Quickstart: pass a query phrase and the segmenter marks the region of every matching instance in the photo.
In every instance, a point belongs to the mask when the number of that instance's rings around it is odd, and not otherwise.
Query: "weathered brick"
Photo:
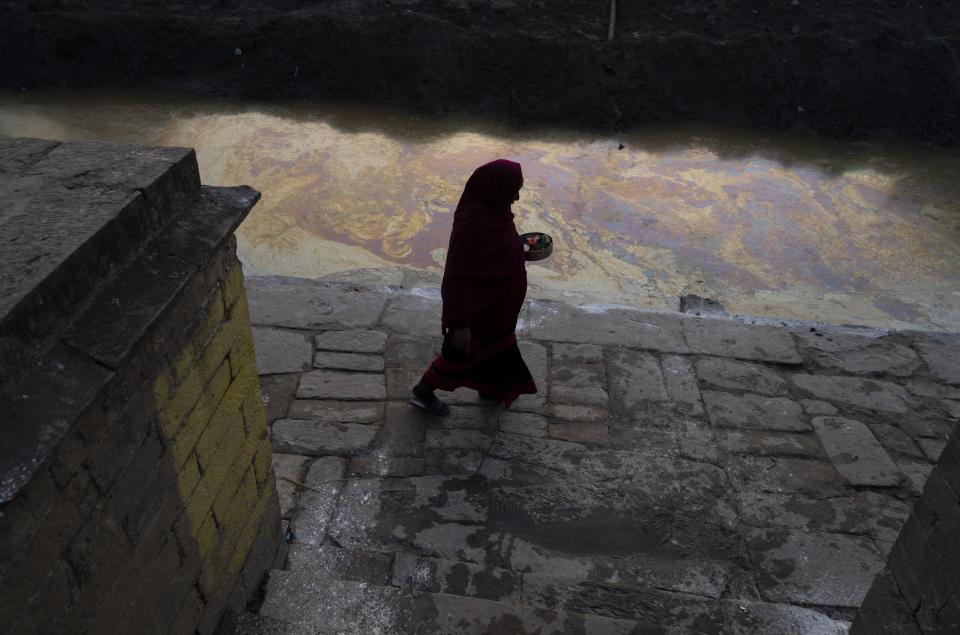
[[[163,448],[156,439],[152,438],[144,443],[135,451],[122,472],[118,475],[108,493],[111,506],[120,517],[143,514],[143,503],[148,486],[155,493],[157,485],[163,485],[155,481],[155,474],[160,458],[163,454]],[[155,501],[147,500],[148,505]]]
[[[45,578],[42,584],[43,593],[35,594],[26,605],[29,627],[22,632],[48,633],[67,632],[71,626],[64,623],[64,615],[70,608],[73,597],[73,592],[77,584],[69,567],[65,562],[59,561]]]
[[[203,561],[212,550],[218,541],[218,529],[214,513],[211,509],[205,516],[199,526],[193,530],[194,539],[197,546],[198,556]]]
[[[246,436],[239,409],[235,410],[229,407],[220,409],[210,421],[197,443],[196,453],[202,472],[214,469],[227,469],[232,462],[233,457]]]
[[[22,497],[18,497],[8,503],[0,506],[0,579],[4,578],[4,566],[16,553],[20,552],[25,544],[36,528],[35,520],[21,501]]]
[[[253,460],[253,464],[255,471],[257,487],[262,488],[264,483],[273,471],[272,458],[272,451],[270,445],[269,438],[265,437],[260,443]]]
[[[204,605],[199,592],[196,588],[191,588],[172,622],[169,631],[171,633],[193,633],[196,629],[203,611]]]
[[[70,433],[62,440],[57,448],[55,457],[51,464],[51,471],[58,485],[62,487],[69,481],[72,476],[84,463],[88,457],[89,447],[78,434]]]
[[[227,307],[232,307],[244,291],[244,276],[242,266],[238,261],[235,265],[230,268],[225,277],[224,284],[224,300]]]
[[[190,496],[199,482],[201,475],[199,467],[195,454],[191,454],[186,461],[180,468],[176,476],[177,490],[182,500],[188,500]]]
[[[78,582],[80,588],[70,612],[65,619],[69,624],[87,624],[95,621],[97,615],[103,608],[107,596],[118,593],[115,589],[121,572],[135,570],[135,574],[128,573],[125,577],[130,578],[139,575],[139,571],[130,566],[131,548],[122,530],[108,514],[102,514],[98,522],[89,522],[73,542],[65,557],[70,564],[73,571],[80,573],[81,578]]]
[[[236,496],[240,488],[244,486],[244,480],[249,473],[251,480],[250,485],[256,490],[255,476],[253,472],[252,458],[248,460],[246,456],[241,455],[236,457],[230,467],[224,482],[213,503],[213,510],[220,525],[224,525],[228,518],[232,515],[232,510],[236,502]]]
[[[889,555],[887,564],[891,571],[908,604],[914,607],[922,605],[930,606],[938,601],[941,594],[936,587],[937,572],[935,563],[930,563],[930,558],[935,553],[928,542],[920,521],[911,513]]]
[[[147,633],[156,618],[164,621],[168,617],[159,611],[164,602],[169,602],[167,585],[169,580],[176,578],[179,571],[179,556],[175,539],[171,535],[151,561],[142,568],[136,584],[134,588],[138,590],[121,618],[117,632],[124,633]],[[179,601],[174,603],[174,609],[179,607]]]

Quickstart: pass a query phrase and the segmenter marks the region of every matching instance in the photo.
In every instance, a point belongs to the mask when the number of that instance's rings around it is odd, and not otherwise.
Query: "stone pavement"
[[[271,572],[258,613],[226,616],[220,632],[249,633],[834,633],[845,632],[960,414],[960,336],[722,318],[528,300],[521,316],[520,347],[541,391],[521,398],[509,409],[483,404],[467,389],[440,395],[453,404],[450,417],[432,418],[406,404],[410,389],[439,349],[439,296],[437,290],[410,291],[271,277],[246,280],[264,399],[270,423],[282,510],[292,532],[285,568]]]

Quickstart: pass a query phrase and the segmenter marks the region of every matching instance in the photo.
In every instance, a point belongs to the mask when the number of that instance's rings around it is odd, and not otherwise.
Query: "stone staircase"
[[[438,297],[271,277],[247,280],[262,384],[272,432],[281,503],[292,537],[284,567],[271,573],[257,612],[226,615],[219,633],[844,633],[958,415],[960,372],[950,362],[957,350],[957,336],[789,324],[764,324],[618,309],[603,310],[531,301],[522,313],[521,348],[541,391],[507,409],[484,404],[463,390],[444,396],[454,404],[449,418],[431,418],[405,404],[410,389],[437,350]]]

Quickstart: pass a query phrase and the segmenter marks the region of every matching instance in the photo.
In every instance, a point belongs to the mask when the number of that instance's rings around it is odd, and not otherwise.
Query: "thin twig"
[[[611,0],[610,7],[610,16],[609,21],[608,36],[607,41],[609,42],[614,39],[616,16],[617,0]]]

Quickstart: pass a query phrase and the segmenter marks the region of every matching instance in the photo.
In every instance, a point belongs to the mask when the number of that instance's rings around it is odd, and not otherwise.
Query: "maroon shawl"
[[[485,307],[519,275],[525,275],[523,246],[513,221],[511,206],[515,200],[523,183],[521,166],[517,163],[499,158],[476,169],[468,180],[455,212],[441,289],[443,302],[442,325],[444,330],[467,326],[470,315]]]

